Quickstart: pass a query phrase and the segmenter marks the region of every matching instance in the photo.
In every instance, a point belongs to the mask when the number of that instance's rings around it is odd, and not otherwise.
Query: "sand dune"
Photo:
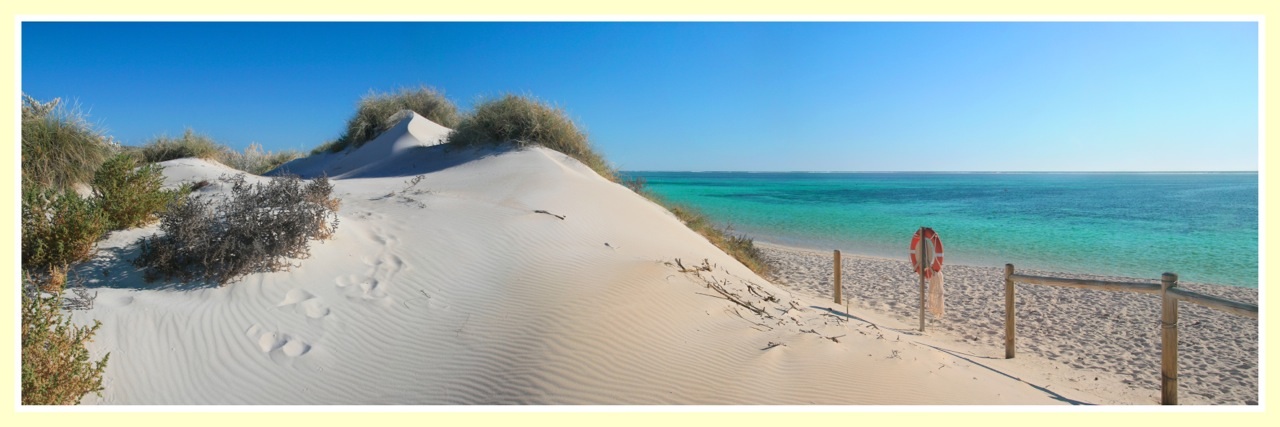
[[[103,321],[91,352],[111,352],[103,398],[86,397],[90,404],[1018,404],[1121,403],[1123,399],[1056,385],[1019,373],[1031,368],[977,354],[969,347],[915,332],[873,312],[847,314],[818,296],[770,284],[691,231],[663,209],[558,152],[540,148],[521,150],[447,150],[435,144],[448,130],[415,115],[360,149],[299,160],[285,168],[304,176],[330,175],[342,204],[339,229],[333,240],[312,244],[311,255],[290,271],[256,274],[222,287],[143,282],[129,262],[136,254],[135,241],[156,227],[115,233],[102,243],[98,256],[75,271],[99,292],[94,308],[73,314],[79,322]],[[216,180],[225,170],[195,159],[166,163],[170,181]]]

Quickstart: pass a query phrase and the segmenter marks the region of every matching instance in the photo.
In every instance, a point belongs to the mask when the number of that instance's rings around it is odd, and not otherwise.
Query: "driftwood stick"
[[[724,289],[723,286],[716,282],[708,282],[708,287],[716,291],[731,301],[752,311],[759,315],[769,318],[773,317],[762,309],[758,308],[753,305],[738,298],[736,294],[733,294]]]
[[[749,292],[758,297],[768,302],[779,302],[778,298],[773,294],[767,291],[762,287],[750,282],[746,282]]]
[[[767,325],[760,323],[755,322],[742,316],[740,312],[738,311],[736,307],[732,307],[735,315],[736,315],[743,320],[756,326],[762,327],[767,329],[772,332],[773,328]]]
[[[557,218],[561,220],[565,220],[565,216],[561,215],[557,215],[544,210],[535,210],[534,213],[540,213],[549,215]]]
[[[696,292],[694,293],[696,294],[711,297],[719,299],[728,300],[728,299],[721,296],[713,295],[704,293]]]

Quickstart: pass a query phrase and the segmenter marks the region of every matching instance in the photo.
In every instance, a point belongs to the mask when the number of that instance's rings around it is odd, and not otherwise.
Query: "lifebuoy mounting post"
[[[920,275],[920,298],[919,311],[920,321],[919,330],[924,333],[926,324],[925,315],[926,295],[925,280],[941,272],[944,252],[940,237],[934,230],[928,227],[920,227],[912,238],[909,252],[914,271]]]

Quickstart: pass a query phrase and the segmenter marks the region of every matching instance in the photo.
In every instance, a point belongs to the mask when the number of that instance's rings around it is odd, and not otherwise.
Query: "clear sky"
[[[22,24],[21,90],[39,99],[74,99],[118,140],[136,146],[159,134],[178,135],[188,126],[237,149],[257,141],[269,149],[309,149],[339,135],[360,96],[423,83],[443,91],[466,111],[478,99],[511,92],[531,94],[562,106],[582,125],[605,156],[622,170],[834,171],[1057,171],[1257,170],[1259,156],[1257,23],[1107,23],[936,23],[815,23],[83,23],[27,22]]]

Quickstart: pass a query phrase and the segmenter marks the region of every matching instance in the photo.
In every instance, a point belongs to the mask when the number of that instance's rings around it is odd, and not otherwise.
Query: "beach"
[[[1155,295],[1100,291],[1019,284],[1016,291],[1017,358],[1036,358],[1043,376],[1101,394],[1159,401],[1160,375],[1160,299]],[[1179,313],[1179,397],[1182,404],[1256,404],[1258,400],[1258,321],[1182,302]],[[999,358],[1004,357],[1004,268],[944,265],[945,315],[939,320],[928,314],[927,334],[950,342],[972,346],[977,357]],[[907,260],[842,254],[843,291],[852,311],[876,313],[911,329],[918,325],[919,280]],[[773,267],[777,285],[830,302],[833,289],[833,253],[757,242]],[[1185,283],[1178,283],[1183,289],[1257,305],[1257,289]],[[1019,273],[1045,276],[1159,283],[1156,278],[1138,279],[1080,275],[1018,269]]]
[[[1168,412],[1208,411],[1262,415],[1264,403],[1265,195],[1263,101],[1264,24],[1250,7],[1188,21],[1183,14],[1118,20],[1085,13],[1064,19],[862,14],[707,15],[696,7],[682,14],[544,16],[454,19],[437,11],[391,22],[375,17],[258,20],[223,14],[204,19],[27,16],[16,19],[20,177],[12,186],[20,215],[18,266],[18,412],[50,412],[39,405],[86,405],[77,411],[487,412],[500,405],[517,412]],[[925,291],[907,258],[913,231],[943,266]]]
[[[156,232],[156,225],[112,233],[98,244],[97,254],[70,273],[96,297],[70,314],[77,324],[103,323],[88,348],[95,359],[110,354],[101,395],[88,394],[82,403],[116,405],[478,405],[1009,405],[1158,404],[1156,398],[1071,386],[1066,377],[1040,376],[1032,358],[1001,360],[982,355],[1000,350],[947,341],[937,328],[923,335],[859,306],[849,313],[820,294],[824,267],[797,252],[780,266],[788,285],[778,285],[752,271],[682,223],[673,213],[565,155],[542,147],[451,149],[440,144],[449,130],[414,114],[358,149],[308,157],[281,168],[304,177],[329,176],[340,204],[338,229],[330,240],[316,242],[285,271],[254,273],[222,285],[147,280],[131,262],[139,252],[138,239]],[[211,160],[180,159],[163,162],[166,185],[208,181],[192,197],[225,198],[232,170]],[[897,310],[911,310],[904,296],[883,304]],[[851,274],[876,274],[854,263],[846,270]]]
[[[762,276],[722,250],[667,209],[564,154],[542,147],[448,147],[443,142],[450,129],[409,113],[382,135],[355,149],[314,155],[287,163],[274,173],[329,178],[340,204],[337,231],[281,271],[255,272],[223,284],[148,281],[136,265],[140,239],[158,232],[158,224],[109,233],[90,260],[73,266],[68,295],[92,294],[69,312],[76,324],[103,324],[87,347],[94,359],[110,355],[100,395],[88,394],[81,403],[97,405],[1159,405],[1156,298],[1021,286],[1019,290],[1018,358],[1003,359],[1002,271],[992,268],[946,265],[946,317],[916,331],[917,287],[905,261],[847,255],[843,268],[847,305],[831,301],[831,254],[759,243],[773,272]],[[1257,404],[1257,323],[1186,306],[1182,313],[1182,402],[1190,404]],[[236,171],[216,161],[186,158],[161,162],[166,187],[203,182],[191,197],[218,201],[234,189]],[[1256,304],[1256,291],[1186,284],[1186,288]],[[272,178],[248,176],[250,184]]]

